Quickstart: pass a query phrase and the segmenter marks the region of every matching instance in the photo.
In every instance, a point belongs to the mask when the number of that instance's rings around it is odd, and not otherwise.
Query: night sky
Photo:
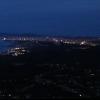
[[[32,32],[36,34],[57,35],[76,36],[99,36],[100,32],[100,0],[0,0],[0,32],[21,33],[25,33]]]

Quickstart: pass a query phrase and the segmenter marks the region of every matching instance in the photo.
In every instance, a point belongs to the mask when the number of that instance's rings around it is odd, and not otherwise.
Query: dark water
[[[9,41],[6,41],[0,40],[0,52],[1,54],[5,52],[6,53],[9,48],[10,50],[11,46],[12,48],[13,42]]]

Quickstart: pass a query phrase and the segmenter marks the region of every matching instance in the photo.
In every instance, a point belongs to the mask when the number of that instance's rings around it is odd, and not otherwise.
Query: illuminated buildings
[[[13,56],[23,55],[29,52],[27,51],[29,50],[25,50],[27,49],[20,47],[22,48],[20,48],[16,47],[18,48],[13,48],[9,50],[8,49],[8,54],[12,55]]]

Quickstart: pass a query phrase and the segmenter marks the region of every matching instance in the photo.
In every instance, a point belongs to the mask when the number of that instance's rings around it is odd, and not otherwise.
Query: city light
[[[10,55],[15,56],[23,55],[29,52],[27,51],[29,50],[24,49],[26,48],[20,47],[15,47],[17,48],[12,48],[8,50],[8,54],[12,54]]]

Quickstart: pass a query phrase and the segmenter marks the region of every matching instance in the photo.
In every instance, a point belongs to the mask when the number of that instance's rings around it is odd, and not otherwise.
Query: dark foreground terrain
[[[0,99],[4,98],[23,99],[44,98],[52,98],[50,99],[59,98],[72,98],[79,97],[79,98],[88,97],[86,98],[100,96],[100,74],[99,76],[100,70],[100,46],[91,47],[85,46],[84,47],[77,45],[67,45],[61,44],[45,43],[45,45],[36,45],[31,48],[30,53],[23,55],[17,56],[5,55],[1,55],[0,58]]]

